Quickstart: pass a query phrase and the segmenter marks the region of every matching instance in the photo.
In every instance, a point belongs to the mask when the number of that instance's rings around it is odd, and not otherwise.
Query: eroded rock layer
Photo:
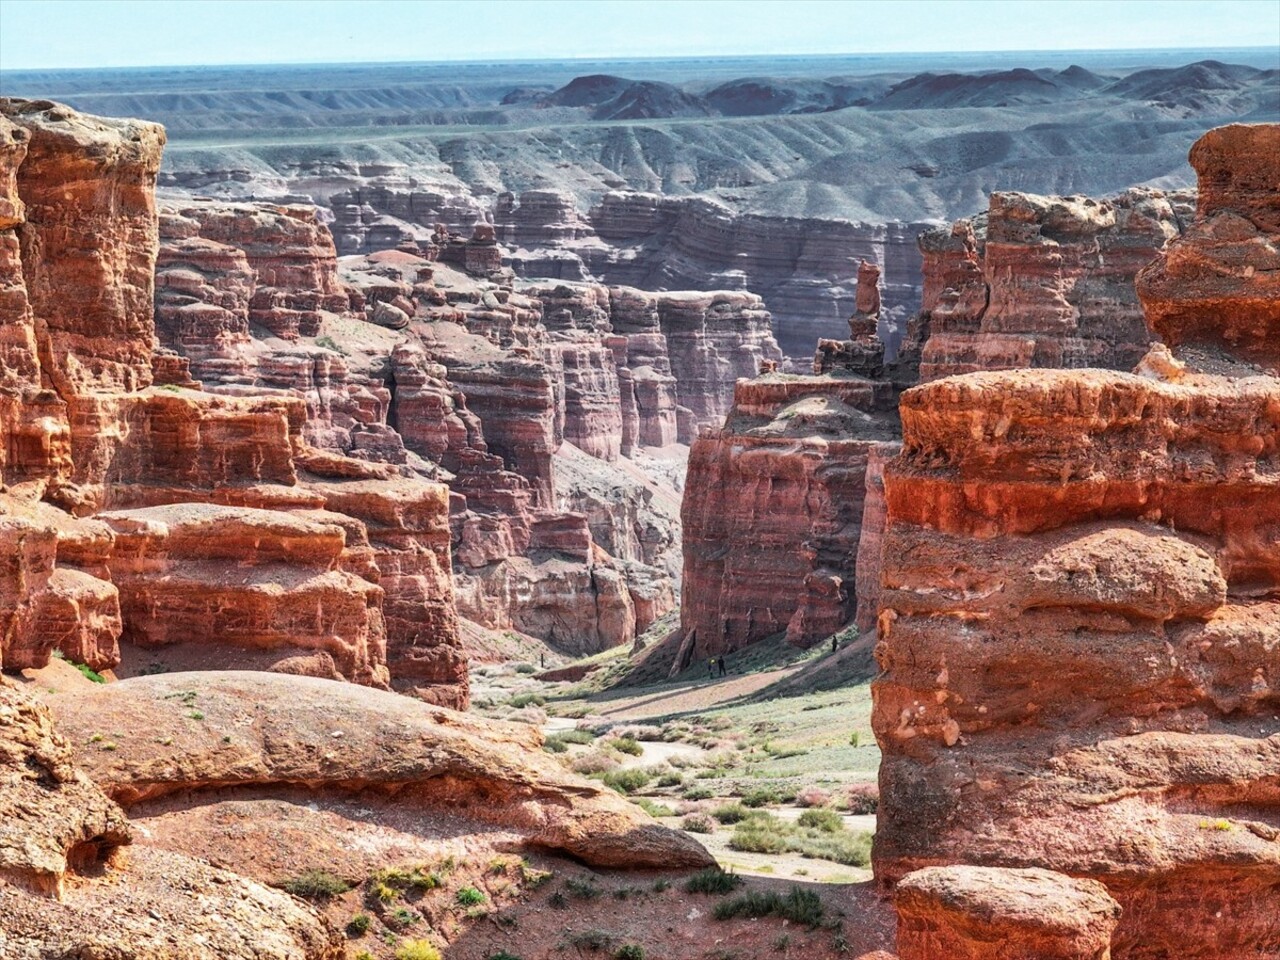
[[[948,378],[908,392],[902,397],[903,454],[885,468],[887,519],[873,723],[882,749],[880,817],[873,856],[878,877],[891,883],[920,867],[948,863],[1045,868],[1102,882],[1124,909],[1111,946],[1116,958],[1271,956],[1280,946],[1280,915],[1266,906],[1280,898],[1280,727],[1277,723],[1280,623],[1280,381],[1254,366],[1280,334],[1280,310],[1249,308],[1268,301],[1269,275],[1238,262],[1228,298],[1198,269],[1188,276],[1175,322],[1162,312],[1177,265],[1222,255],[1215,224],[1238,217],[1259,253],[1277,238],[1276,226],[1258,215],[1265,183],[1275,197],[1276,154],[1255,149],[1274,129],[1212,131],[1191,152],[1206,178],[1199,220],[1144,277],[1143,302],[1153,304],[1152,325],[1174,329],[1181,358],[1160,346],[1140,364],[1141,376],[1101,371],[1015,371]]]
[[[1106,201],[1082,197],[1044,197],[1018,193],[993,192],[987,213],[920,236],[923,263],[923,311],[905,340],[903,363],[918,364],[920,382],[981,370],[1041,367],[1132,369],[1145,352],[1150,338],[1134,289],[1134,277],[1182,227],[1178,209],[1186,198],[1136,187]]]
[[[690,650],[711,655],[734,650],[781,631],[796,645],[806,645],[834,633],[853,619],[857,600],[855,567],[862,529],[868,460],[880,441],[892,440],[896,433],[892,385],[842,373],[802,376],[771,373],[737,384],[734,407],[721,430],[702,434],[692,447],[683,510],[685,568],[681,626]]]
[[[251,324],[283,337],[304,334],[328,309],[347,308],[348,294],[337,285],[331,240],[310,212],[193,204],[189,215],[169,212],[169,257],[162,263],[162,333],[167,345],[191,354],[157,351],[154,296],[159,230],[153,188],[164,137],[156,125],[91,118],[49,102],[2,101],[5,277],[3,386],[0,533],[9,544],[0,595],[6,598],[0,660],[8,669],[43,666],[55,651],[98,670],[117,669],[125,657],[158,659],[170,667],[189,660],[220,668],[280,666],[385,687],[401,662],[404,685],[459,707],[468,701],[464,659],[459,650],[450,568],[446,488],[398,467],[346,457],[344,447],[307,425],[320,418],[302,391],[252,389],[271,357],[246,351]],[[201,390],[188,373],[190,358],[220,379],[221,395]],[[377,418],[377,395],[368,394],[369,419]]]

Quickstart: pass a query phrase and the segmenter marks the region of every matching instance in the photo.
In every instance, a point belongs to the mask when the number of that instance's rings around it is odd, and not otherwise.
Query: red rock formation
[[[1159,348],[1138,376],[1098,371],[1019,371],[945,379],[903,395],[904,452],[885,471],[888,518],[873,722],[882,750],[880,816],[873,857],[879,878],[892,882],[918,867],[944,863],[1041,867],[1100,880],[1125,910],[1112,943],[1116,957],[1236,957],[1264,953],[1280,940],[1280,919],[1265,907],[1280,890],[1280,806],[1273,783],[1280,761],[1274,670],[1280,627],[1280,472],[1280,381],[1246,362],[1280,333],[1280,314],[1260,312],[1266,334],[1241,338],[1234,314],[1219,312],[1211,294],[1193,316],[1191,293],[1176,325],[1185,364]],[[1206,170],[1258,162],[1249,137],[1215,131],[1200,142],[1223,152]],[[1198,224],[1168,254],[1173,262],[1196,256],[1196,237],[1214,251],[1214,233]],[[1256,303],[1270,278],[1243,270],[1234,297]],[[1143,289],[1161,323],[1170,296],[1152,283]],[[1256,196],[1245,189],[1239,207],[1255,210]]]
[[[0,677],[0,793],[0,941],[9,956],[110,956],[130,960],[160,960],[181,949],[184,955],[248,960],[262,956],[263,945],[303,960],[336,960],[342,955],[341,936],[310,908],[292,897],[176,853],[132,847],[125,856],[116,853],[134,840],[125,813],[76,766],[68,742],[54,728],[47,709]],[[120,729],[134,729],[139,717],[125,717]]]
[[[791,642],[804,646],[837,631],[853,618],[856,597],[854,563],[861,531],[868,459],[878,440],[891,440],[896,432],[890,385],[852,377],[769,375],[737,383],[734,408],[721,431],[704,433],[692,446],[682,514],[685,559],[682,598],[682,632],[693,635],[698,655],[726,652],[784,630]]]
[[[866,469],[866,488],[856,560],[856,610],[855,619],[858,629],[865,631],[875,628],[880,605],[883,539],[886,522],[886,508],[883,477],[885,464],[901,451],[901,444],[893,441],[874,444],[869,450]]]
[[[925,297],[922,316],[925,328],[914,335],[923,346],[919,377],[924,382],[957,373],[1023,367],[1099,367],[1130,370],[1146,350],[1149,338],[1133,288],[1133,278],[1179,230],[1171,199],[1153,190],[1134,188],[1107,201],[1081,197],[1043,197],[1014,193],[993,193],[987,215],[974,223],[960,221],[947,230],[922,235]],[[909,359],[915,347],[909,341],[906,352]]]
[[[1280,231],[1280,195],[1275,188],[1280,171],[1280,125],[1236,125],[1214,129],[1194,145],[1189,158],[1199,177],[1200,187],[1196,221],[1184,236],[1173,242],[1163,257],[1138,274],[1138,294],[1153,330],[1172,346],[1202,346],[1204,316],[1214,313],[1223,319],[1223,327],[1211,331],[1243,359],[1280,371],[1280,345],[1275,336],[1280,314],[1280,255],[1275,247]]]
[[[158,238],[153,186],[164,134],[152,125],[85,117],[58,105],[2,100],[5,238],[21,233],[20,259],[5,259],[3,398],[0,403],[5,491],[0,510],[13,558],[0,577],[6,620],[0,655],[8,668],[44,665],[54,649],[100,670],[120,664],[119,636],[140,646],[182,644],[182,655],[225,667],[279,664],[300,654],[323,656],[326,674],[384,686],[388,680],[384,602],[398,684],[451,704],[466,705],[467,689],[451,596],[447,494],[441,486],[311,446],[308,435],[345,445],[315,422],[346,428],[322,389],[306,402],[258,386],[296,358],[266,354],[249,335],[251,322],[293,335],[350,301],[336,279],[331,242],[311,211],[194,202],[166,216],[168,240],[160,300],[164,334],[174,347],[190,351],[210,375],[250,396],[215,396],[192,388],[184,355],[156,353],[151,299]],[[346,391],[350,419],[384,427],[388,393]],[[371,459],[395,459],[394,444],[361,442],[354,427],[349,447]],[[319,366],[308,356],[309,373],[289,372],[286,379],[316,383]],[[167,383],[163,389],[146,389],[155,368]],[[73,520],[105,509],[104,522]],[[301,516],[326,505],[343,513]]]
[[[899,885],[895,901],[899,916],[897,946],[900,960],[1057,960],[1110,960],[1111,937],[1121,912],[1102,884],[1037,869],[1012,870],[977,867],[932,867],[912,873]]]

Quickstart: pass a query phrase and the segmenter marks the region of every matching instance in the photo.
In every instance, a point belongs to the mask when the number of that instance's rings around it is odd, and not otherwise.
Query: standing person
[[[714,679],[715,658],[709,658],[707,662],[708,674],[708,679]]]
[[[838,634],[833,634],[831,638],[831,647],[832,653],[836,653],[838,648]]]
[[[722,678],[726,676],[726,657],[722,655],[718,658],[719,674]]]

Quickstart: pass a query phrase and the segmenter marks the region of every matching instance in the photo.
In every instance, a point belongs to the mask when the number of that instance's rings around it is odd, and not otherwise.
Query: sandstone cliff
[[[958,373],[1025,367],[1099,367],[1129,371],[1143,355],[1150,337],[1132,284],[1135,276],[1181,228],[1182,195],[1135,188],[1106,200],[996,192],[985,214],[920,236],[923,261],[923,309],[905,343],[903,362],[919,365],[919,380],[925,382]]]
[[[1262,126],[1214,130],[1197,143],[1190,156],[1202,178],[1198,219],[1139,280],[1138,290],[1154,332],[1169,336],[1181,358],[1155,347],[1134,375],[1101,371],[1019,371],[948,378],[908,392],[902,398],[904,453],[885,468],[887,519],[873,723],[882,749],[880,818],[873,857],[878,877],[890,883],[921,867],[950,863],[1043,868],[1100,881],[1123,909],[1111,946],[1115,957],[1268,957],[1280,942],[1275,900],[1280,889],[1280,807],[1273,784],[1280,764],[1275,685],[1280,624],[1280,477],[1276,470],[1280,415],[1280,380],[1263,372],[1280,329],[1269,251],[1279,237],[1273,212],[1280,180],[1280,127]]]
[[[279,666],[383,686],[391,681],[452,705],[466,705],[468,691],[453,609],[446,488],[394,467],[318,449],[324,431],[307,431],[312,406],[290,391],[223,389],[220,396],[198,389],[183,355],[158,350],[153,301],[159,234],[153,186],[164,137],[156,125],[90,118],[48,102],[3,101],[6,277],[3,424],[6,436],[0,521],[12,549],[0,591],[5,597],[2,661],[7,668],[41,666],[55,650],[97,669],[137,670],[157,661],[170,669],[192,661],[220,668]],[[305,335],[325,309],[349,302],[332,275],[333,247],[315,220],[289,211],[267,211],[250,219],[250,232],[262,245],[233,248],[224,242],[245,211],[204,208],[201,219],[183,218],[175,253],[163,264],[162,331],[168,346],[187,350],[227,383],[252,382],[270,359],[245,350],[251,323],[280,336]]]

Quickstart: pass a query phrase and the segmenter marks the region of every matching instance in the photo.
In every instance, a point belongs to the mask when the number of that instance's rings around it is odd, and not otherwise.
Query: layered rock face
[[[1145,352],[1149,337],[1133,287],[1133,278],[1181,228],[1175,207],[1183,198],[1136,187],[1107,201],[1081,197],[1045,197],[1016,193],[993,193],[986,215],[920,236],[923,263],[923,312],[906,340],[904,361],[910,363],[917,350],[921,382],[979,370],[1043,367],[1131,369]]]
[[[316,199],[330,204],[335,214],[334,232],[340,253],[360,253],[427,242],[436,222],[467,233],[479,221],[492,222],[498,241],[511,248],[507,262],[520,276],[629,286],[644,289],[749,290],[762,297],[773,318],[776,337],[786,354],[807,356],[817,338],[839,336],[844,319],[854,310],[858,263],[864,260],[878,264],[884,270],[885,320],[904,323],[919,301],[920,258],[914,239],[928,224],[878,224],[739,214],[702,197],[672,197],[628,191],[609,191],[588,211],[579,211],[572,196],[547,189],[500,195],[491,209],[474,199],[418,187],[389,186],[351,190]]]
[[[282,390],[228,389],[220,396],[196,389],[181,355],[157,352],[153,297],[158,240],[154,185],[164,133],[155,125],[94,119],[46,102],[4,101],[7,236],[20,240],[6,262],[3,480],[0,523],[13,549],[4,572],[3,664],[9,668],[41,666],[55,650],[102,671],[121,666],[123,639],[134,657],[152,657],[171,666],[189,659],[219,668],[278,666],[382,686],[390,682],[460,707],[467,702],[465,662],[460,653],[451,589],[447,490],[403,470],[315,448],[306,436],[311,404]],[[241,388],[252,383],[260,357],[242,354],[252,322],[281,335],[300,335],[328,308],[349,303],[332,272],[332,244],[312,216],[276,208],[260,216],[200,204],[200,216],[169,215],[187,226],[171,239],[161,311],[166,339]],[[225,242],[232,222],[261,244],[235,248]],[[169,382],[151,388],[153,368]],[[294,295],[293,283],[307,284],[311,293]]]
[[[1184,236],[1172,243],[1164,256],[1141,272],[1136,286],[1151,327],[1168,344],[1175,347],[1214,347],[1219,339],[1225,341],[1234,355],[1274,371],[1280,368],[1280,346],[1275,335],[1277,313],[1280,309],[1280,257],[1275,240],[1280,231],[1280,191],[1276,190],[1274,159],[1280,143],[1276,125],[1232,125],[1212,131],[1196,143],[1189,156],[1201,184],[1195,222]],[[1206,334],[1203,318],[1208,315],[1219,315],[1221,323]]]
[[[1197,222],[1142,276],[1139,289],[1155,330],[1170,329],[1179,358],[1160,346],[1140,365],[1141,376],[1101,371],[994,372],[950,378],[907,392],[901,400],[904,452],[885,469],[887,524],[873,723],[883,752],[880,817],[873,856],[877,876],[892,883],[919,867],[950,863],[1043,868],[1101,882],[1124,909],[1110,947],[1117,958],[1269,956],[1280,942],[1280,918],[1268,905],[1280,897],[1280,746],[1276,686],[1280,632],[1280,449],[1280,381],[1257,366],[1280,333],[1280,313],[1263,263],[1280,230],[1259,211],[1273,210],[1280,173],[1275,126],[1212,131],[1192,149],[1206,199]],[[1220,224],[1230,221],[1261,263],[1235,260],[1229,277],[1201,265],[1228,254]],[[1175,288],[1180,264],[1194,264]]]
[[[711,655],[731,651],[784,630],[789,641],[803,646],[836,632],[853,618],[857,601],[855,564],[862,532],[867,465],[879,442],[894,439],[897,430],[890,385],[845,374],[803,376],[769,374],[737,384],[734,408],[720,431],[704,433],[692,446],[682,516],[684,531],[684,569],[681,627],[690,650]]]

